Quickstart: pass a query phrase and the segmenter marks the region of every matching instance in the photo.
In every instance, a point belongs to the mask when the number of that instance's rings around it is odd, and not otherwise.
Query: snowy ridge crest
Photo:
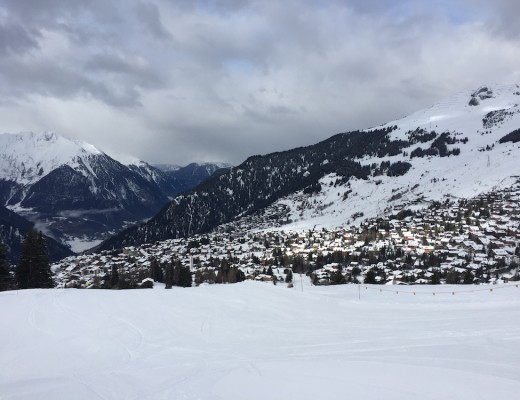
[[[105,154],[94,146],[85,142],[72,140],[66,138],[53,132],[36,133],[32,132],[24,132],[22,133],[8,133],[0,134],[0,179],[12,181],[24,185],[34,183],[55,169],[63,165],[69,165],[74,169],[78,168],[82,161],[88,165],[88,157]]]

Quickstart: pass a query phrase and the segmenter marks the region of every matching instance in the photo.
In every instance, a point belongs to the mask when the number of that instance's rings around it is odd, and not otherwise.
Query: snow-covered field
[[[483,286],[381,287],[361,288],[359,300],[358,286],[312,287],[296,281],[293,289],[260,282],[206,286],[189,289],[117,291],[83,290],[32,290],[0,293],[0,399],[314,399],[518,399],[520,395],[520,289],[513,286],[491,291]]]

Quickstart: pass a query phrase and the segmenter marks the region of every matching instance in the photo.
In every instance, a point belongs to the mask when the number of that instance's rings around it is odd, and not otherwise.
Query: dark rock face
[[[128,168],[135,173],[142,177],[150,183],[156,185],[161,193],[165,196],[170,198],[174,196],[179,193],[179,189],[178,184],[175,179],[171,179],[168,173],[148,164],[143,163],[139,165],[129,165]]]
[[[493,91],[487,87],[484,86],[472,93],[471,98],[468,104],[471,106],[478,106],[480,103],[480,101],[488,99],[493,98]]]
[[[468,104],[471,106],[478,106],[480,104],[479,100],[475,97],[471,97],[471,98]]]
[[[0,202],[1,204],[5,204],[21,189],[21,185],[20,185],[15,182],[7,180],[1,179],[0,180]]]
[[[174,197],[179,194],[190,190],[194,188],[211,177],[216,174],[220,175],[226,172],[231,166],[223,164],[209,163],[200,164],[198,163],[191,163],[184,167],[173,169],[167,167],[169,166],[158,166],[166,182],[167,189],[165,191],[170,197]]]

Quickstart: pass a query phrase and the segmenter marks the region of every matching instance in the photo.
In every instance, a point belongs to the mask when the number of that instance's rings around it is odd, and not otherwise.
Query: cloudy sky
[[[406,115],[454,93],[491,83],[520,83],[520,35],[517,18],[520,13],[518,0],[280,0],[82,0],[1,0],[0,5],[0,132],[53,131],[71,138],[84,140],[109,153],[130,154],[150,162],[186,164],[192,161],[223,161],[237,164],[249,156],[311,144],[339,132],[374,126]]]

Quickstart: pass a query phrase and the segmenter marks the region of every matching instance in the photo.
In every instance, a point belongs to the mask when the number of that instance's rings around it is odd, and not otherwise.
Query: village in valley
[[[390,217],[366,220],[355,226],[333,229],[315,228],[303,231],[284,230],[283,225],[273,230],[260,231],[240,222],[226,224],[212,233],[116,250],[65,258],[51,267],[60,287],[90,288],[126,288],[153,287],[154,282],[170,281],[165,285],[192,286],[216,283],[234,283],[247,279],[292,285],[292,274],[307,274],[315,285],[354,283],[379,284],[465,284],[498,283],[520,280],[518,266],[520,259],[520,180],[513,187],[480,195],[472,199],[433,202],[428,208],[416,211],[406,209]],[[178,281],[179,268],[190,273],[188,280]]]

